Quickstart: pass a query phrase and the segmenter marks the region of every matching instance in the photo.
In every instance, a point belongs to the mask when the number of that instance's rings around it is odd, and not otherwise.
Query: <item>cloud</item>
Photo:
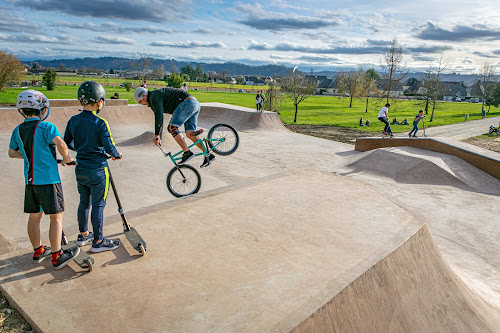
[[[137,41],[132,39],[121,37],[105,35],[102,36],[98,36],[94,39],[96,42],[110,44],[117,44],[136,45]]]
[[[40,43],[56,44],[60,44],[71,45],[77,44],[81,41],[79,39],[72,36],[64,35],[53,37],[48,37],[43,35],[31,34],[21,34],[17,35],[13,35],[9,36],[4,35],[0,35],[0,40],[15,43],[31,43],[35,44]]]
[[[3,19],[0,22],[0,31],[13,32],[24,32],[36,30],[40,29],[40,25],[37,23],[29,22],[22,18],[18,16],[14,15],[10,12],[8,12],[4,9],[0,9],[0,15]]]
[[[487,53],[476,51],[474,52],[473,53],[473,54],[481,57],[488,58],[498,58],[498,56],[493,54]]]
[[[429,21],[415,37],[426,40],[447,41],[461,41],[482,39],[495,40],[500,40],[500,30],[496,29],[488,29],[483,25],[476,25],[472,26],[458,25],[449,30],[441,28]]]
[[[340,18],[333,16],[326,17],[318,16],[306,16],[287,13],[270,12],[267,8],[263,8],[259,3],[252,5],[239,3],[234,8],[238,15],[247,17],[239,22],[250,27],[260,30],[278,31],[287,30],[320,29],[318,28],[333,27],[343,24],[343,22]]]
[[[311,17],[299,16],[293,17],[285,17],[253,18],[240,21],[241,23],[256,29],[261,30],[279,31],[284,30],[291,30],[314,29],[337,26],[342,23],[336,19],[323,19]]]
[[[403,47],[403,52],[407,51],[411,53],[436,53],[444,51],[452,50],[453,48],[450,46],[419,46],[415,47]]]
[[[381,40],[377,40],[367,39],[367,43],[371,44],[369,45],[386,46],[386,47],[389,46],[391,43],[391,41]]]
[[[193,29],[193,33],[206,35],[213,34],[214,34],[214,31],[210,29],[206,28],[198,27],[194,30]]]
[[[7,1],[21,8],[28,8],[40,11],[45,11],[60,12],[79,17],[84,16],[102,18],[108,18],[139,21],[147,21],[165,23],[184,20],[188,17],[184,13],[189,12],[188,8],[192,0],[161,1],[163,0],[134,1],[124,0],[98,0],[86,1],[83,3],[79,0],[9,0]]]
[[[207,42],[195,41],[179,42],[173,43],[175,42],[161,41],[157,41],[149,44],[151,46],[163,47],[186,48],[227,48],[227,46],[222,42]]]
[[[435,61],[435,57],[431,56],[424,56],[414,55],[413,58],[414,60],[419,61],[424,61],[426,62],[431,61]]]
[[[58,22],[51,24],[52,27],[63,28],[78,29],[99,32],[111,32],[123,34],[138,33],[144,33],[155,34],[162,33],[171,34],[176,32],[169,28],[165,29],[156,27],[151,25],[147,26],[127,25],[121,25],[116,23],[110,22],[105,23],[101,24],[95,24],[91,22],[82,23],[62,22]]]

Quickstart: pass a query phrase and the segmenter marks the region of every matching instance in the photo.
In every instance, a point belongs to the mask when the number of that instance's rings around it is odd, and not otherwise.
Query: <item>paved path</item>
[[[500,117],[490,117],[492,118],[481,119],[441,126],[435,127],[426,128],[426,135],[429,137],[446,137],[455,139],[459,140],[480,135],[487,133],[491,125],[497,125],[500,121]],[[420,124],[420,128],[417,135],[423,135],[422,123]],[[398,133],[394,136],[407,136],[408,132]],[[412,126],[408,126],[409,130],[411,130]],[[392,125],[396,126],[397,129],[397,125]]]

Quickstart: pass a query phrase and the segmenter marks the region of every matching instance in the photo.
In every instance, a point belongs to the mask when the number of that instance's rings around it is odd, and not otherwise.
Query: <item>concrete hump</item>
[[[254,109],[220,103],[201,103],[201,109],[199,117],[199,121],[203,124],[208,124],[207,127],[217,123],[224,123],[229,124],[236,128],[236,130],[260,130],[265,131],[269,130],[278,131],[286,131],[286,129],[281,122],[277,113],[273,112],[256,112]]]
[[[484,193],[500,193],[500,181],[457,157],[450,155],[434,152],[424,151],[420,149],[408,147],[399,147],[397,148],[380,148],[346,158],[345,166],[348,171],[343,175],[356,174],[361,174],[381,176],[391,179],[399,183],[410,184],[443,185],[451,186],[467,190],[478,191]]]
[[[471,291],[454,272],[443,258],[426,224],[421,229],[386,257],[375,265],[344,289],[330,301],[316,311],[291,332],[297,333],[324,332],[496,332],[500,326],[500,313]]]

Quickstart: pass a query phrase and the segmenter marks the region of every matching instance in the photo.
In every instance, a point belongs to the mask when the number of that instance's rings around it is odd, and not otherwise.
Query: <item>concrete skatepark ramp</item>
[[[334,332],[413,331],[494,332],[500,325],[498,307],[479,295],[452,270],[436,245],[423,214],[366,181],[339,175],[334,163],[341,154],[353,165],[352,146],[332,142],[285,131],[275,113],[260,114],[211,105],[206,119],[202,108],[200,123],[207,127],[216,122],[230,123],[240,130],[241,144],[235,155],[218,157],[214,164],[202,170],[202,192],[189,197],[175,200],[165,189],[164,178],[171,166],[150,142],[154,117],[146,107],[112,107],[104,109],[102,116],[108,120],[124,160],[110,164],[128,218],[148,243],[148,256],[139,257],[122,235],[120,219],[112,199],[108,200],[104,229],[105,234],[122,239],[125,245],[118,250],[94,255],[96,262],[94,272],[88,273],[73,263],[61,271],[54,271],[49,264],[35,265],[30,264],[31,250],[25,230],[26,216],[22,214],[23,180],[19,162],[1,157],[6,177],[2,180],[0,238],[1,290],[37,330],[48,332],[87,331],[83,323],[92,320],[99,329],[115,331],[221,332]],[[75,218],[78,196],[72,168],[65,167],[60,170],[67,204],[64,222],[66,233],[74,239],[77,232]],[[6,147],[12,129],[21,121],[15,110],[0,110],[0,142]],[[76,108],[54,108],[49,119],[62,131],[68,118],[76,112]],[[51,319],[54,310],[67,319],[57,322]],[[165,147],[177,150],[172,140],[165,137]],[[43,221],[43,238],[47,239],[48,221]],[[363,158],[359,155],[354,167],[362,168]],[[364,152],[366,164],[374,164]],[[75,300],[85,294],[84,303]],[[459,173],[450,166],[448,173]],[[53,304],[50,308],[38,304]]]

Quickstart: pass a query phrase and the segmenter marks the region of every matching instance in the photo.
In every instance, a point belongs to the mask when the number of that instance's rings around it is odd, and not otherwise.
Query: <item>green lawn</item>
[[[368,111],[365,114],[365,100],[354,99],[352,108],[349,108],[349,98],[339,99],[335,97],[313,96],[302,102],[299,106],[297,124],[331,125],[361,129],[370,132],[382,131],[383,125],[377,118],[378,110],[385,104],[385,100],[370,100]],[[445,125],[464,121],[464,115],[469,112],[470,120],[481,118],[481,104],[448,102],[439,102],[435,112],[434,121],[430,123],[430,111],[425,120],[425,126],[429,127]],[[255,94],[199,91],[189,91],[201,102],[217,102],[255,108]],[[424,108],[420,102],[404,100],[391,102],[392,106],[389,113],[391,122],[395,116],[400,122],[406,118],[410,124],[420,108]],[[38,88],[50,99],[71,99],[77,97],[77,87],[70,85],[60,85],[53,91],[48,91],[44,88]],[[285,123],[293,123],[295,108],[291,102],[284,98],[280,117]],[[15,104],[17,94],[24,89],[18,88],[4,88],[0,93],[0,103],[6,103]],[[120,98],[127,98],[130,104],[134,104],[133,97],[133,91],[127,92],[125,88],[105,86],[108,98],[118,91]],[[402,132],[411,130],[413,125],[392,125],[393,132]],[[500,116],[500,108],[492,108],[486,117]],[[358,127],[360,117],[365,121],[369,119],[371,127]]]

